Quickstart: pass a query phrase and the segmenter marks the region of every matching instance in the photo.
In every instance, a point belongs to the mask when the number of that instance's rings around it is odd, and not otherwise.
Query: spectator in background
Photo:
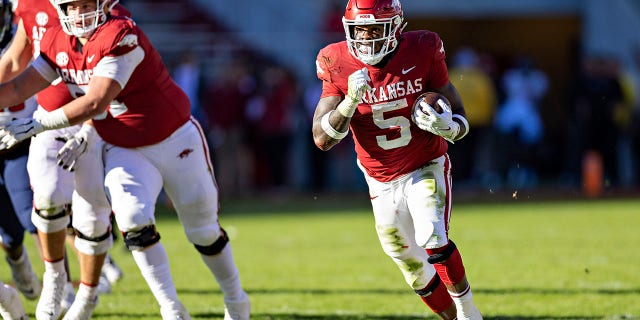
[[[494,123],[499,144],[499,153],[504,154],[501,170],[504,175],[506,171],[506,182],[509,187],[515,188],[536,187],[538,176],[537,168],[538,164],[537,150],[541,145],[544,135],[544,126],[540,113],[540,104],[548,91],[548,78],[544,72],[535,68],[530,57],[522,56],[516,58],[513,68],[506,71],[501,80],[501,84],[505,94],[505,100],[497,112]]]
[[[640,173],[640,169],[638,160],[640,159],[640,48],[636,48],[633,55],[634,64],[630,71],[630,81],[633,86],[630,90],[630,93],[633,97],[633,103],[631,111],[632,112],[629,127],[629,132],[631,144],[631,148],[632,170],[634,174],[634,186],[638,187],[638,173]]]
[[[208,127],[208,120],[202,108],[201,99],[204,81],[201,72],[201,66],[198,58],[196,54],[190,51],[186,51],[181,54],[176,65],[173,70],[173,79],[183,90],[187,95],[191,103],[191,113],[200,123],[205,129]]]
[[[327,178],[328,172],[327,168],[329,159],[328,153],[322,151],[313,143],[307,139],[305,146],[309,156],[308,162],[309,184],[311,191],[317,192],[324,191],[327,186]],[[305,112],[305,123],[311,126],[314,112],[318,101],[322,92],[322,87],[321,83],[316,82],[305,89],[303,100]]]
[[[292,118],[298,98],[298,89],[293,75],[281,66],[269,65],[261,71],[258,91],[247,103],[245,114],[249,124],[252,149],[255,153],[254,163],[256,183],[258,187],[282,189],[287,187],[289,172],[289,155],[292,139],[292,133],[293,127]]]
[[[450,81],[457,88],[467,112],[467,119],[472,129],[465,139],[450,145],[449,153],[456,164],[456,178],[469,182],[473,185],[480,183],[488,183],[491,178],[492,171],[493,137],[493,123],[497,102],[497,94],[494,82],[490,75],[481,67],[479,55],[471,47],[463,47],[453,56],[453,66],[449,71]],[[470,157],[469,150],[472,153]]]
[[[620,187],[627,188],[635,186],[637,182],[637,169],[635,165],[638,156],[634,154],[634,137],[637,133],[639,123],[637,117],[639,101],[638,100],[638,87],[640,84],[640,80],[636,66],[629,68],[622,69],[616,62],[614,73],[618,75],[622,95],[622,99],[617,105],[614,112],[614,120],[619,130],[619,135],[617,145],[617,152],[618,158],[617,162],[618,172],[617,177]]]
[[[605,177],[611,184],[615,184],[614,178],[617,174],[616,145],[618,131],[614,118],[615,108],[622,99],[623,95],[619,80],[610,58],[602,56],[585,56],[582,62],[580,74],[573,85],[570,118],[574,120],[572,124],[570,133],[572,150],[569,166],[571,176],[575,177],[579,176],[580,163],[587,152],[594,151],[602,157]]]
[[[244,58],[236,58],[227,63],[225,68],[220,74],[209,86],[204,103],[204,110],[207,114],[209,123],[208,138],[212,153],[218,185],[225,195],[236,196],[251,189],[250,178],[253,174],[251,163],[252,156],[248,146],[247,127],[245,116],[245,108],[249,99],[254,93],[256,89],[256,80],[251,71],[251,65]]]

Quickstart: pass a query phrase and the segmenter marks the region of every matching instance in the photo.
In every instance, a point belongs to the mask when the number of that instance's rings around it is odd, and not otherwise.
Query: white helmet
[[[105,23],[107,19],[107,15],[110,11],[120,0],[95,0],[96,4],[96,10],[92,12],[88,12],[77,15],[68,15],[66,10],[69,3],[75,2],[79,0],[50,0],[58,12],[60,22],[65,33],[78,37],[86,38],[91,36],[97,27],[98,27]]]

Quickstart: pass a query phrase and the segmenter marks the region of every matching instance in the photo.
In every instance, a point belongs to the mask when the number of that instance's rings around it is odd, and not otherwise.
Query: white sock
[[[175,305],[181,305],[178,299],[176,290],[172,278],[167,254],[162,244],[158,242],[150,247],[140,250],[136,250],[132,251],[133,257],[142,275],[146,281],[153,294],[160,306]]]
[[[45,272],[50,272],[62,274],[66,274],[64,263],[64,259],[61,259],[61,260],[54,262],[45,261],[44,263],[45,267]]]
[[[463,314],[471,315],[476,313],[477,309],[474,304],[472,298],[472,293],[470,287],[467,287],[467,289],[461,293],[457,293],[449,292],[455,305],[457,310]]]
[[[224,300],[230,302],[239,301],[243,301],[246,299],[246,295],[241,287],[239,276],[239,272],[235,264],[230,243],[227,243],[224,249],[219,254],[210,256],[201,254],[201,258],[213,274],[221,289],[224,295]]]
[[[95,300],[98,294],[97,290],[97,286],[89,286],[83,283],[80,283],[80,284],[77,291],[76,297],[91,301]]]

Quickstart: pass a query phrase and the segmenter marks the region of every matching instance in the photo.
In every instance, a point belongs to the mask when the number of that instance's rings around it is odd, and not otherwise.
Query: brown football
[[[443,95],[437,92],[425,92],[419,96],[416,100],[414,104],[414,108],[420,107],[420,102],[423,101],[427,102],[436,112],[440,113],[444,112],[440,106],[437,102],[441,98],[446,104],[450,106],[450,103],[447,98]],[[421,110],[425,113],[427,113],[427,110]]]

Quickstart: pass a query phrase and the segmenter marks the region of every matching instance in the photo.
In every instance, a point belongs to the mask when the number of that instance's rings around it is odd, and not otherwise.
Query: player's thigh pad
[[[73,174],[63,169],[57,165],[57,154],[59,150],[65,143],[58,138],[72,136],[79,127],[75,126],[67,128],[45,131],[33,137],[31,142],[27,167],[31,184],[34,194],[34,206],[38,209],[42,209],[46,210],[50,208],[59,207],[70,203],[74,186]]]
[[[377,193],[379,196],[371,201],[374,209],[374,215],[376,219],[376,231],[383,250],[396,264],[402,273],[408,285],[415,290],[424,288],[431,280],[436,272],[432,265],[428,263],[428,256],[425,250],[416,244],[414,237],[414,230],[411,217],[407,210],[395,205],[392,200],[392,192]],[[384,197],[386,193],[389,197]]]
[[[197,124],[190,121],[177,130],[168,138],[158,144],[139,149],[147,158],[152,161],[161,173],[163,178],[165,191],[170,198],[181,222],[188,240],[192,243],[202,246],[208,246],[215,242],[222,235],[218,221],[218,189],[213,175],[213,171],[204,135]],[[153,156],[157,154],[163,154],[163,157]]]
[[[403,260],[408,258],[411,253],[408,248],[415,242],[413,239],[413,229],[410,215],[406,209],[402,197],[402,188],[400,183],[390,182],[380,182],[370,177],[365,175],[369,190],[377,233],[384,252],[391,257]]]
[[[428,256],[425,250],[416,244],[415,237],[414,223],[406,204],[405,198],[406,186],[410,180],[408,175],[392,182],[380,182],[365,174],[365,178],[369,187],[369,191],[376,224],[376,231],[383,250],[397,265],[401,271],[408,285],[417,290],[424,288],[431,280],[436,272],[432,265],[427,262]]]
[[[141,153],[139,148],[134,149],[117,147],[106,143],[104,159],[105,163],[105,186],[119,229],[124,232],[140,229],[145,226],[155,224],[154,212],[157,198],[162,188],[162,178],[156,167]],[[157,153],[156,157],[165,157],[165,154]]]
[[[105,220],[109,220],[111,212],[111,206],[108,200],[105,190],[105,169],[103,159],[103,154],[105,143],[100,137],[95,137],[83,155],[78,158],[74,175],[76,189],[73,194],[72,208],[74,213],[82,213],[87,215],[106,216]],[[76,200],[82,200],[77,203]],[[107,227],[110,223],[105,224]]]
[[[451,204],[450,198],[451,192],[451,181],[448,168],[448,158],[444,156],[430,162],[430,164],[417,170],[410,174],[410,178],[406,186],[406,201],[414,223],[416,244],[424,248],[436,248],[448,244],[447,235]]]

